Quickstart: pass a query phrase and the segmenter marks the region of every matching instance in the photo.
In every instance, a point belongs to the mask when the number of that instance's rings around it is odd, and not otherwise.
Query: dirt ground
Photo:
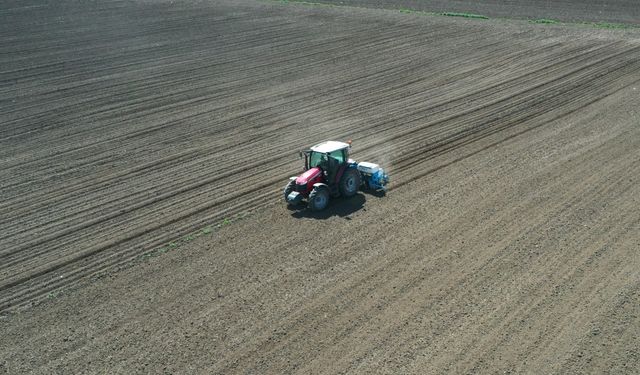
[[[381,0],[315,0],[314,2],[339,5],[344,5],[373,8],[399,9],[432,12],[455,12],[477,14],[490,17],[516,19],[536,20],[543,19],[578,23],[589,22],[622,23],[640,25],[640,8],[636,0],[479,0],[395,0],[391,1]]]
[[[0,196],[0,373],[559,373],[636,373],[640,365],[640,184],[640,32],[498,20],[480,20],[408,14],[385,10],[251,1],[206,2],[118,1],[87,3],[30,1],[2,2],[0,29]],[[296,150],[326,139],[354,139],[353,158],[383,163],[393,179],[386,197],[361,192],[350,200],[337,200],[319,215],[283,205],[281,191],[289,176],[301,170]]]

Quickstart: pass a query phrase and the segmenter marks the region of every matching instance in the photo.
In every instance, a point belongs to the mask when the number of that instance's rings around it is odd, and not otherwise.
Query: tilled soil
[[[640,367],[638,165],[639,158],[640,44],[639,33],[422,16],[377,10],[263,2],[103,2],[99,4],[62,3],[54,8],[37,1],[6,3],[3,12],[13,24],[2,23],[1,223],[0,316],[0,372],[96,372],[263,373],[302,372],[473,373],[478,372],[633,373]],[[321,214],[283,205],[280,191],[289,176],[301,170],[296,150],[325,139],[354,139],[353,158],[383,163],[392,175],[391,189],[386,196],[362,193],[349,200],[336,200]],[[142,257],[170,241],[208,225],[251,212],[248,216],[152,258]]]
[[[335,5],[393,9],[404,11],[408,10],[443,13],[452,12],[480,15],[495,18],[523,19],[532,20],[550,20],[580,23],[620,23],[637,26],[640,22],[640,8],[636,0],[396,0],[392,1],[380,0],[313,0],[316,2]]]

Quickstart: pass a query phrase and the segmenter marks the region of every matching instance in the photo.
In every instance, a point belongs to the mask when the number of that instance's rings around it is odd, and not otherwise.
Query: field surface
[[[494,18],[501,18],[537,20],[541,19],[580,23],[622,23],[636,26],[640,25],[640,7],[636,0],[395,0],[391,1],[383,0],[312,0],[320,3],[375,8],[410,10],[441,13],[452,12],[481,15]]]
[[[636,29],[618,30],[433,16],[354,7],[334,7],[265,1],[76,1],[8,0],[0,5],[0,353],[0,373],[528,373],[636,373],[640,363],[640,34]],[[302,170],[297,150],[326,139],[353,140],[352,157],[385,165],[393,179],[386,197],[363,192],[348,200],[336,200],[321,214],[283,205],[281,191],[288,178]],[[608,14],[615,20],[626,9],[623,1]]]

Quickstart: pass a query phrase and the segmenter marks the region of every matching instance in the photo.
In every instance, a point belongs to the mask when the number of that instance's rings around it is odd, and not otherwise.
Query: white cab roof
[[[311,149],[313,151],[323,153],[328,153],[349,147],[349,145],[350,144],[336,141],[326,141],[319,144],[312,146]]]

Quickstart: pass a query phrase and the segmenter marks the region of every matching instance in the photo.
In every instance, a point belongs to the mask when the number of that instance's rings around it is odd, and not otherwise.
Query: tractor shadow
[[[386,196],[386,191],[382,190],[376,190],[374,191],[368,190],[364,192],[366,193],[365,194],[373,196],[377,198],[381,198]]]
[[[356,195],[350,198],[339,198],[331,199],[328,206],[324,210],[316,212],[310,210],[304,203],[302,204],[292,206],[288,206],[288,210],[292,211],[291,215],[295,218],[327,219],[334,216],[345,217],[346,219],[350,219],[348,216],[364,208],[366,200],[365,194],[359,191]]]

